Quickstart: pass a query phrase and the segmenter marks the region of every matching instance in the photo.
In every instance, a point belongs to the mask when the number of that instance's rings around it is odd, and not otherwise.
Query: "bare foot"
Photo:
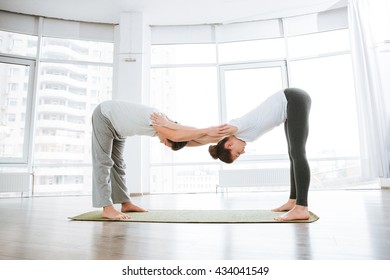
[[[307,206],[296,205],[295,207],[286,213],[278,217],[274,218],[277,221],[282,221],[301,220],[307,220],[310,218],[310,214]]]
[[[296,200],[294,199],[289,199],[286,203],[277,208],[273,209],[272,210],[272,211],[277,212],[289,211],[294,208],[296,204]]]
[[[148,212],[148,211],[138,206],[137,206],[131,202],[125,202],[121,204],[123,205],[122,206],[121,211],[124,212]]]
[[[118,220],[130,219],[131,217],[126,214],[119,211],[115,209],[113,205],[108,205],[110,206],[103,207],[103,210],[102,217],[105,218],[111,219]]]

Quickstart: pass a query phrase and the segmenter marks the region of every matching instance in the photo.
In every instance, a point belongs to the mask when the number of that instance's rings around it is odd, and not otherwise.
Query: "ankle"
[[[297,210],[305,211],[308,210],[308,206],[305,206],[296,204],[294,208]]]

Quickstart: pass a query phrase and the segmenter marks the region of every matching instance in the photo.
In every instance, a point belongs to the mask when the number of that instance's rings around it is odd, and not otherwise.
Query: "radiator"
[[[25,172],[22,173],[0,173],[0,192],[29,192],[32,174]]]
[[[220,187],[224,188],[229,187],[250,187],[273,186],[286,186],[290,184],[290,180],[289,169],[285,168],[280,168],[276,169],[250,169],[228,170],[219,170],[219,184],[216,188]]]

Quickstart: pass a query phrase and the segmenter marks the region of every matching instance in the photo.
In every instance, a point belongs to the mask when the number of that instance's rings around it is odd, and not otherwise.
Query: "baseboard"
[[[151,193],[130,193],[131,198],[132,197],[136,197],[145,195],[149,195]]]

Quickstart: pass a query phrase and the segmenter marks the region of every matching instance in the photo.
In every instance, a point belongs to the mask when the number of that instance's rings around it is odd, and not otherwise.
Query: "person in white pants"
[[[150,120],[152,115],[161,115],[157,109],[140,104],[116,100],[104,101],[96,107],[92,116],[92,161],[93,169],[92,180],[93,186],[92,195],[93,207],[103,207],[102,217],[112,219],[128,219],[131,217],[125,212],[143,212],[147,210],[132,204],[126,184],[126,165],[123,158],[126,137],[131,136],[140,135],[153,137],[158,135],[160,142],[174,150],[178,150],[185,146],[189,140],[195,139],[206,136],[216,136],[217,139],[225,135],[223,125],[219,126],[200,129],[180,125],[173,122],[174,126],[172,128],[168,128],[157,125],[153,125]],[[118,203],[122,204],[120,212],[113,206]]]

